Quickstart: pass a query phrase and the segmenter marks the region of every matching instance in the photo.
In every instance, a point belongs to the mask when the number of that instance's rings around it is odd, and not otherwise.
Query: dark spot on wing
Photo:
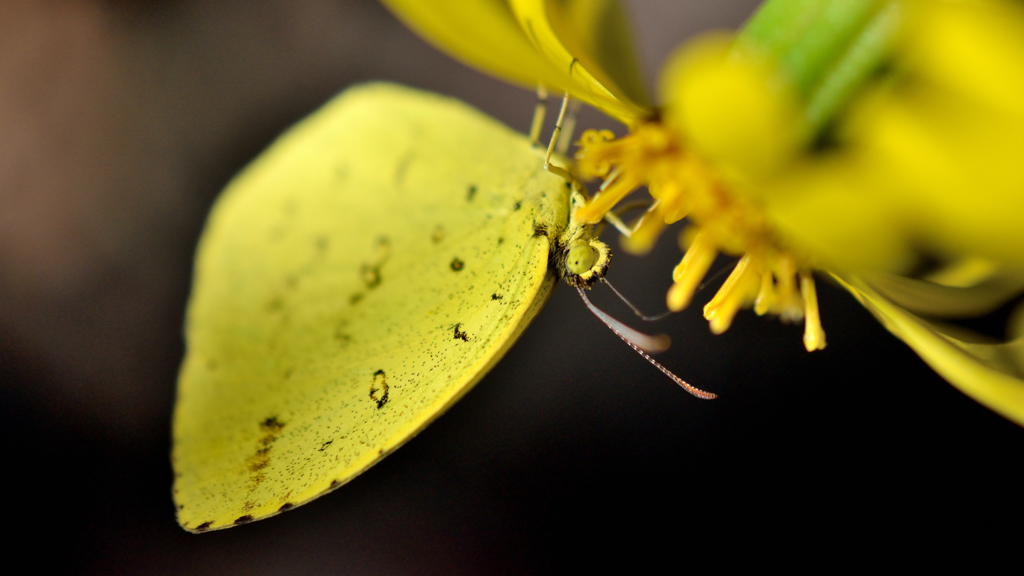
[[[354,305],[361,301],[365,294],[361,292],[356,292],[350,296],[349,301],[350,305]]]
[[[517,201],[514,205],[513,207],[513,211],[517,211],[521,209],[522,204],[521,201]]]
[[[266,311],[273,313],[280,312],[282,309],[283,311],[284,303],[283,299],[279,296],[275,296],[266,306]]]
[[[578,58],[573,58],[569,66],[569,67],[568,71],[570,76],[572,76],[574,67],[578,62]]]
[[[284,429],[285,424],[279,421],[278,416],[272,416],[260,423],[260,428],[266,431],[277,433]]]
[[[335,479],[336,480],[332,480],[331,485],[330,483],[329,489],[331,489],[335,488],[340,485],[342,484],[339,480]]]
[[[362,279],[368,289],[374,289],[381,283],[381,277],[378,269],[364,265],[361,271]]]
[[[370,260],[360,265],[360,277],[368,289],[373,289],[380,285],[382,280],[381,269],[384,264],[390,257],[390,239],[385,236],[381,236],[376,241],[374,248],[374,252]]]
[[[532,235],[533,237],[546,236],[549,234],[547,228],[544,224],[536,223],[534,225],[534,230]]]
[[[278,511],[279,512],[283,512],[291,509],[295,507],[295,505],[291,503],[286,503],[280,507]]]
[[[213,521],[206,521],[208,522],[204,522],[195,528],[194,527],[194,531],[199,532],[207,531],[212,525]]]
[[[389,400],[389,389],[387,384],[385,371],[381,369],[374,373],[370,389],[370,398],[376,403],[377,409],[381,409]]]
[[[499,245],[503,244],[504,240],[503,236],[498,238],[498,243]]]
[[[472,201],[474,198],[477,192],[477,187],[474,185],[470,185],[467,190],[467,201]]]
[[[234,520],[234,525],[239,525],[248,523],[253,521],[254,518],[250,515],[244,515]]]
[[[456,257],[451,262],[450,266],[453,271],[461,271],[464,267],[464,262]]]
[[[433,244],[438,244],[444,240],[445,235],[443,226],[439,224],[435,228],[431,236],[431,240]]]
[[[271,448],[269,447],[258,449],[248,468],[252,472],[257,472],[265,468],[269,465],[269,456]]]
[[[454,330],[454,339],[460,339],[468,343],[469,339],[468,334],[465,332],[460,330],[461,323],[458,323],[453,326]]]
[[[342,327],[339,326],[335,329],[334,334],[334,339],[342,344],[346,344],[350,342],[351,338],[348,334],[344,332]]]
[[[504,297],[502,295],[495,293],[494,292],[491,296],[491,299],[494,300],[500,300]]]
[[[408,168],[415,156],[414,151],[409,151],[401,158],[396,166],[394,180],[396,184],[402,184],[404,180]]]
[[[328,440],[328,441],[321,444],[319,449],[318,451],[322,452],[327,449],[327,447],[334,443],[334,440]]]
[[[270,465],[273,444],[286,425],[276,416],[271,416],[260,422],[259,427],[263,434],[259,439],[254,453],[245,460],[245,465],[250,474],[250,492],[267,478],[262,471]],[[253,508],[253,504],[246,509]]]

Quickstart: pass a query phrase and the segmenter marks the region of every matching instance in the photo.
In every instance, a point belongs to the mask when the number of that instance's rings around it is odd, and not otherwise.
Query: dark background
[[[685,379],[722,397],[709,403],[687,396],[605,329],[568,289],[560,288],[520,342],[477,388],[415,440],[345,487],[309,505],[263,522],[196,536],[178,529],[170,496],[169,425],[193,249],[207,208],[228,179],[282,130],[350,83],[383,78],[458,96],[523,131],[528,127],[534,96],[467,69],[426,46],[372,2],[253,0],[248,1],[2,0],[0,18],[0,411],[8,558],[17,558],[42,543],[47,553],[31,555],[35,567],[96,574],[537,573],[624,561],[668,560],[681,570],[700,562],[728,563],[830,552],[845,563],[895,551],[903,561],[960,556],[980,565],[1013,548],[1014,528],[997,529],[994,522],[1019,518],[1022,501],[1017,461],[1024,447],[1024,431],[965,397],[935,375],[843,291],[820,281],[820,299],[829,347],[811,355],[802,350],[801,329],[743,312],[726,335],[712,338],[696,306],[654,327],[673,335],[674,347],[661,360]],[[661,1],[630,4],[649,78],[673,46],[696,31],[741,24],[754,1]],[[646,310],[660,310],[679,251],[668,234],[653,255],[640,260],[618,253],[609,278]],[[629,315],[605,294],[595,298],[619,318]],[[580,125],[608,124],[596,113],[586,112]]]

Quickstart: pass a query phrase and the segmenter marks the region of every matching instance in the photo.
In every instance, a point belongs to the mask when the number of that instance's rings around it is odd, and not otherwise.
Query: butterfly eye
[[[581,243],[571,248],[566,258],[566,267],[569,272],[579,275],[591,270],[598,258],[597,250],[590,245],[585,243]]]

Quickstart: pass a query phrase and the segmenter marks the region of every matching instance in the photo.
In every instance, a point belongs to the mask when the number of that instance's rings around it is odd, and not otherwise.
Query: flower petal
[[[512,9],[522,28],[541,53],[559,69],[564,71],[568,89],[573,96],[593,105],[613,117],[629,125],[651,113],[637,66],[628,25],[624,13],[616,0],[509,0]]]
[[[908,269],[915,261],[916,255],[906,237],[914,207],[905,208],[899,195],[885,194],[874,173],[857,158],[849,155],[826,155],[802,159],[783,172],[779,177],[749,186],[744,190],[763,200],[765,215],[785,240],[788,247],[815,259],[817,264],[828,269],[856,270],[869,269],[900,273]]]
[[[1024,337],[1018,337],[1006,343],[990,344],[973,341],[962,334],[926,321],[908,312],[884,298],[860,278],[832,275],[847,289],[890,331],[905,342],[928,364],[944,378],[967,395],[1000,414],[1024,426]]]
[[[863,276],[875,290],[895,304],[913,313],[940,318],[970,318],[984,315],[991,312],[1020,294],[1024,289],[1024,279],[1018,276],[996,275],[974,286],[964,287],[946,286],[905,277],[881,273],[863,274]]]
[[[970,0],[961,2],[911,2],[896,38],[877,45],[887,47],[889,64],[844,101],[819,149],[804,147],[770,177],[750,178],[735,188],[760,200],[770,221],[795,248],[817,258],[826,269],[905,271],[919,248],[941,258],[981,257],[1011,269],[1024,270],[1024,172],[1021,161],[1024,151],[1024,9],[1012,2]],[[713,121],[700,133],[700,113],[689,131],[717,162],[726,157],[742,168],[745,157],[759,158],[750,149],[763,149],[770,108],[761,102],[764,111],[748,106],[761,123]],[[706,109],[715,110],[714,90],[702,88]],[[726,141],[714,149],[703,142]],[[882,11],[875,16],[886,22],[888,12]],[[841,64],[833,73],[844,75]],[[712,132],[715,125],[729,129]],[[777,73],[790,74],[784,66]],[[828,85],[827,78],[814,85]],[[743,125],[752,127],[745,135]]]
[[[557,68],[540,53],[526,36],[505,0],[381,0],[398,18],[420,35],[445,52],[478,69],[529,88],[542,84],[552,90],[565,91],[569,85],[564,72]]]
[[[775,171],[795,154],[803,136],[797,115],[797,106],[792,93],[770,63],[753,59],[734,43],[731,35],[709,34],[687,43],[669,58],[659,81],[659,88],[665,109],[665,119],[687,142],[713,162],[726,178],[736,180],[765,177]]]
[[[864,159],[879,177],[878,192],[901,197],[905,206],[914,207],[911,233],[917,236],[934,250],[956,255],[972,254],[1024,267],[1024,174],[1019,160],[1024,156],[1024,115],[1015,117],[931,85],[919,86],[911,85],[902,91],[883,88],[866,98],[851,118],[846,130],[851,143],[862,147]]]

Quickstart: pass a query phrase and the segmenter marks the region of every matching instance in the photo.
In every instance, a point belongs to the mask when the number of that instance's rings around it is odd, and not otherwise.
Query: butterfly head
[[[593,226],[578,220],[575,216],[576,210],[586,202],[576,182],[566,185],[569,192],[569,224],[561,230],[544,230],[552,242],[551,261],[559,277],[575,288],[589,288],[606,274],[611,256],[610,248],[595,237]]]
[[[555,262],[559,277],[563,278],[570,286],[587,289],[606,274],[611,255],[609,247],[604,243],[592,237],[589,230],[581,229],[581,234],[564,242],[560,242],[555,255]]]

